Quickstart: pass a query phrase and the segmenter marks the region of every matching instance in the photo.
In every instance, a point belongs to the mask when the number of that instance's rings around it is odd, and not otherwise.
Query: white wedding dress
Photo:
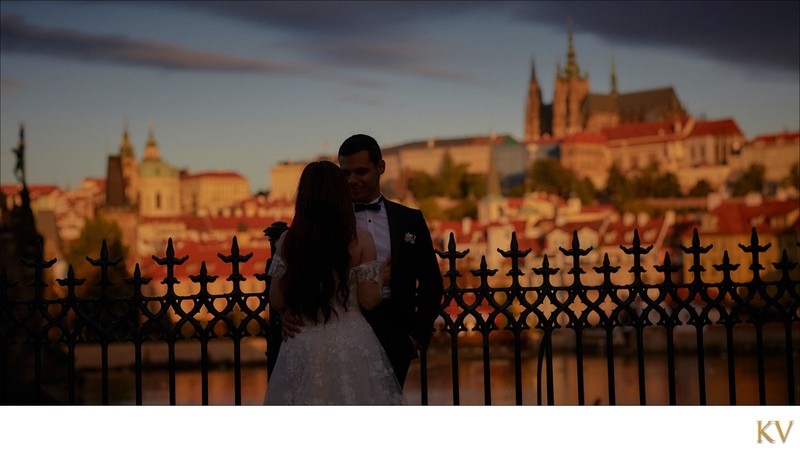
[[[386,354],[370,326],[362,315],[355,292],[359,283],[379,280],[378,261],[371,261],[352,268],[349,274],[349,299],[346,309],[339,301],[332,299],[333,314],[327,323],[320,322],[316,324],[307,321],[301,332],[281,345],[274,369],[269,379],[264,404],[279,405],[390,405],[407,404]],[[285,261],[275,254],[269,272],[275,281],[282,277],[286,269]]]

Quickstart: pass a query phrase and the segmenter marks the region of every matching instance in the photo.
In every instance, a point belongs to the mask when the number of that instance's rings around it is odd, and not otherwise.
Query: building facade
[[[208,171],[210,172],[190,173],[186,172],[181,174],[180,183],[181,206],[183,214],[199,216],[224,214],[229,208],[240,202],[244,201],[250,197],[249,181],[238,173],[229,171]]]
[[[627,93],[619,93],[617,87],[617,78],[614,61],[612,65],[609,93],[590,93],[590,81],[587,72],[582,72],[577,62],[571,27],[568,33],[567,63],[563,70],[559,64],[556,70],[553,102],[545,105],[541,96],[541,88],[537,80],[535,68],[532,68],[527,97],[524,130],[524,141],[528,143],[536,143],[554,138],[558,139],[581,132],[598,132],[604,129],[621,125],[668,120],[685,117],[687,114],[672,87],[651,89]]]

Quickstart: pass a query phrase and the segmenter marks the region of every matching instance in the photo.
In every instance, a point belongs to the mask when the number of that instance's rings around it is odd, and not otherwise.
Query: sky
[[[556,66],[566,62],[568,23],[572,24],[576,57],[581,70],[589,74],[591,92],[609,93],[611,61],[615,62],[620,93],[672,86],[691,115],[713,119],[734,118],[747,137],[800,128],[800,2],[187,2],[18,2],[2,0],[0,12],[0,183],[12,184],[19,124],[25,123],[27,182],[73,188],[85,177],[105,177],[108,155],[117,153],[125,124],[137,157],[142,157],[150,120],[165,163],[192,171],[233,170],[248,178],[252,192],[268,189],[270,168],[285,160],[301,161],[336,152],[340,143],[352,133],[370,133],[385,147],[423,139],[503,134],[522,139],[526,94],[533,65],[546,103],[551,103]]]

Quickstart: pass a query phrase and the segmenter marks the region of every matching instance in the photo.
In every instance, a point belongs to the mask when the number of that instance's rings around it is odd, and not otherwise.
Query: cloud
[[[800,33],[797,19],[800,15],[800,1],[698,1],[684,2],[662,1],[633,2],[625,1],[565,1],[455,2],[281,2],[211,1],[207,2],[162,2],[174,7],[189,8],[286,31],[305,37],[314,37],[327,43],[363,41],[372,43],[406,41],[414,36],[420,23],[447,20],[457,21],[462,17],[506,16],[507,20],[519,20],[565,32],[568,18],[573,20],[575,33],[590,33],[613,44],[632,46],[651,45],[675,49],[743,67],[797,74],[800,66]],[[372,62],[368,53],[359,61],[365,65],[385,65],[385,62]],[[339,57],[345,53],[335,53],[330,58]]]
[[[422,20],[444,17],[455,18],[463,14],[469,14],[481,10],[495,9],[493,2],[413,2],[391,1],[372,2],[354,1],[321,2],[297,1],[207,1],[197,2],[175,1],[162,1],[159,5],[167,5],[195,10],[205,10],[215,15],[219,15],[260,25],[322,37],[374,38],[389,35],[404,34],[408,32],[408,25],[417,23]]]
[[[294,74],[306,72],[303,68],[272,62],[267,60],[242,58],[223,54],[197,51],[156,41],[131,39],[119,36],[103,35],[92,35],[64,29],[48,29],[28,24],[18,16],[3,14],[0,18],[0,51],[35,54],[99,62],[107,62],[175,70],[270,73],[275,74]]]
[[[331,41],[323,43],[319,43],[295,46],[295,49],[312,55],[316,60],[339,66],[368,68],[448,81],[470,83],[476,82],[468,75],[445,68],[424,64],[422,60],[435,60],[436,56],[432,53],[407,43],[352,42],[352,41]]]
[[[0,76],[0,93],[5,94],[11,93],[15,91],[19,90],[28,86],[26,82],[3,76]]]
[[[203,11],[268,28],[283,30],[293,38],[293,49],[309,55],[312,59],[336,66],[363,68],[453,82],[471,83],[475,80],[468,75],[438,65],[445,57],[436,53],[435,43],[417,38],[419,21],[443,17],[456,18],[463,13],[474,13],[476,9],[489,7],[491,2],[469,2],[467,10],[458,2],[282,2],[222,1],[190,2],[171,2],[159,2],[159,5]]]
[[[508,5],[519,19],[538,24],[557,25],[566,29],[567,18],[572,18],[575,33],[588,32],[613,43],[631,46],[652,45],[675,49],[743,67],[775,71],[797,75],[800,70],[800,2],[795,2],[632,2],[609,1],[605,2],[521,2]]]

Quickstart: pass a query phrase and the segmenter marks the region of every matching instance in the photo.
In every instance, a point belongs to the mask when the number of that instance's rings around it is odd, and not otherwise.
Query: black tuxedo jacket
[[[365,316],[372,326],[388,353],[409,351],[410,359],[417,356],[408,336],[413,336],[422,348],[426,348],[430,341],[433,329],[433,324],[441,307],[443,291],[443,283],[428,227],[421,212],[391,201],[384,200],[390,233],[391,255],[391,299],[383,301],[371,311],[364,311]]]

